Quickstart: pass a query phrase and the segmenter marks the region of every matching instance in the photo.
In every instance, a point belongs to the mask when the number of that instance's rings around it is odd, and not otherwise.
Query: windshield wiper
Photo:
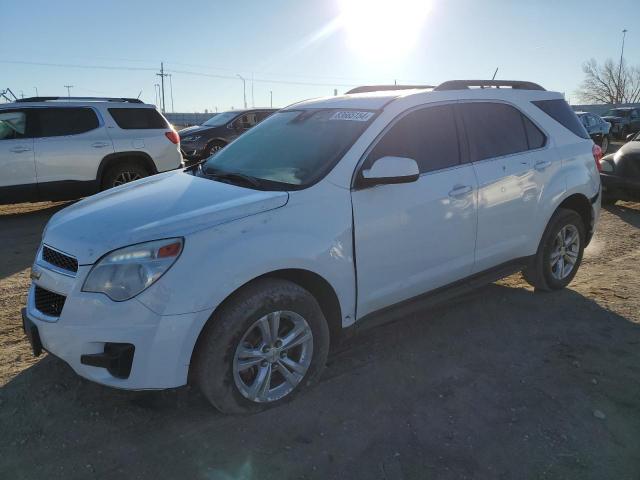
[[[249,185],[257,189],[262,189],[262,184],[260,180],[254,177],[240,173],[234,172],[229,172],[210,168],[206,169],[199,163],[201,174],[209,178],[218,179],[223,181],[227,180],[234,183],[244,183],[245,185]]]

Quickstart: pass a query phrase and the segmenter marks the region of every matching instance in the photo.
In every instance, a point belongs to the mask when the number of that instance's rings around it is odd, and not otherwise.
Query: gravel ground
[[[600,226],[575,280],[567,290],[548,294],[534,293],[518,274],[477,290],[446,305],[426,310],[399,321],[364,331],[333,354],[320,385],[286,406],[248,417],[223,417],[211,408],[198,392],[188,387],[162,392],[123,392],[96,385],[77,377],[65,363],[48,355],[34,360],[21,330],[19,310],[24,303],[30,266],[46,219],[65,204],[40,204],[0,207],[0,449],[0,478],[120,478],[275,479],[305,478],[426,479],[640,479],[640,309],[638,273],[640,269],[640,204],[620,203],[603,211]]]

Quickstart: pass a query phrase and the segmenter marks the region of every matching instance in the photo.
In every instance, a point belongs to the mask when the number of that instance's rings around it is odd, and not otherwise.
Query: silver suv
[[[153,174],[178,168],[182,161],[179,144],[179,136],[156,108],[137,99],[117,98],[31,97],[0,105],[0,203],[14,203],[26,201],[58,200],[78,198]]]

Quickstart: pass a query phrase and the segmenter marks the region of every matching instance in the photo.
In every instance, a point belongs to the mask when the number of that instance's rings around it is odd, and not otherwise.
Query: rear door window
[[[522,117],[527,137],[528,146],[529,150],[541,148],[545,146],[547,140],[545,134],[530,120],[523,114]]]
[[[518,153],[529,150],[529,143],[522,114],[512,106],[500,103],[476,102],[459,104],[458,107],[461,113],[467,134],[471,161],[476,161]],[[540,145],[540,138],[533,131],[531,137],[534,145]]]
[[[40,108],[35,110],[36,134],[37,137],[50,137],[74,135],[84,133],[98,128],[99,124],[98,118],[94,110],[90,108],[80,107],[51,107],[47,108]]]
[[[0,140],[4,140],[21,139],[27,137],[27,116],[24,111],[16,110],[0,110]]]
[[[579,137],[586,139],[590,138],[585,128],[580,121],[577,116],[564,99],[555,99],[553,100],[532,101],[533,104],[566,128]]]
[[[394,156],[412,158],[417,162],[421,173],[443,169],[458,165],[460,161],[460,155],[457,130],[453,108],[449,105],[444,105],[420,109],[409,113],[395,123],[374,147],[366,161],[364,168],[369,168],[375,160],[385,156]]]
[[[108,111],[120,128],[125,130],[134,129],[167,129],[168,125],[166,121],[158,111],[153,108],[109,108]]]

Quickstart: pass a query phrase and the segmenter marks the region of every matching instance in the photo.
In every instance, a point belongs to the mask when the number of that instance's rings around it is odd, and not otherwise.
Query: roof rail
[[[364,93],[368,92],[383,91],[402,90],[409,89],[430,89],[435,87],[431,85],[366,85],[356,87],[346,92],[346,94]]]
[[[499,80],[449,80],[451,81],[446,81],[434,88],[435,91],[452,90],[459,90],[468,89],[469,87],[488,88],[493,87],[498,88],[505,87],[522,90],[535,90],[546,91],[543,87],[535,83],[527,81]]]
[[[15,100],[16,103],[44,102],[49,101],[71,101],[80,100],[99,101],[114,102],[137,103],[145,103],[141,100],[136,98],[129,98],[99,97],[63,97],[55,97],[31,97],[23,98]]]

